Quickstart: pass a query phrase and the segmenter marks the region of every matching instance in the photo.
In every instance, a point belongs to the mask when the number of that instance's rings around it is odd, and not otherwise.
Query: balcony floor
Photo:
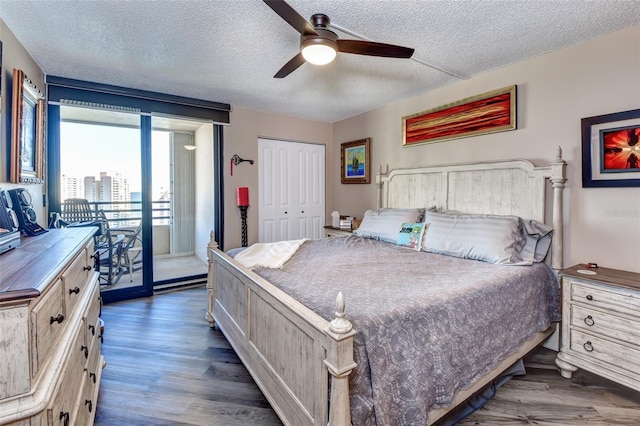
[[[193,279],[186,278],[206,274],[207,272],[207,264],[195,255],[190,256],[182,256],[162,257],[154,258],[153,264],[154,288],[165,286],[193,282]],[[134,272],[130,275],[125,268],[118,282],[112,285],[101,285],[102,292],[131,287],[136,287],[142,285],[142,270],[134,267]],[[204,282],[204,279],[197,279],[197,282]],[[169,280],[172,284],[164,284]],[[185,278],[185,280],[180,279]]]

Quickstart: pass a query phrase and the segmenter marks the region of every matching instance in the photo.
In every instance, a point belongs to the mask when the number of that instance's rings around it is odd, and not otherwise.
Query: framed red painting
[[[581,119],[582,135],[582,173],[583,187],[625,187],[640,186],[640,109],[590,117]]]
[[[517,129],[516,103],[517,86],[513,85],[496,90],[407,116],[402,118],[403,138],[403,147],[410,146],[505,131]]]

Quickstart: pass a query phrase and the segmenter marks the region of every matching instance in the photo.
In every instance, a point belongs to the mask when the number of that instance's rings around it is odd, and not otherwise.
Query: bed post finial
[[[552,247],[551,266],[554,270],[558,271],[563,268],[563,197],[562,195],[566,180],[565,170],[566,164],[562,157],[562,148],[558,146],[556,157],[551,166],[551,176],[550,181],[552,185],[554,197],[553,202],[553,220],[554,236],[552,240]]]
[[[562,154],[563,152],[561,146],[558,146],[557,149],[557,153],[555,161],[554,161],[555,163],[564,162],[563,157],[562,159]]]
[[[389,164],[386,165],[386,171],[383,171],[381,163],[379,166],[379,171],[376,177],[377,195],[377,209],[381,209],[383,206],[383,199],[382,201],[383,194],[382,192],[384,183],[381,179],[389,174]]]
[[[324,362],[331,376],[331,387],[329,409],[329,425],[334,426],[351,425],[349,386],[348,376],[357,365],[353,359],[353,337],[355,333],[350,322],[345,319],[345,303],[343,293],[339,292],[336,298],[336,318],[329,323],[325,333],[335,341],[328,346],[327,356]]]
[[[349,321],[345,319],[345,303],[343,293],[339,290],[336,300],[336,311],[335,313],[336,317],[329,324],[329,329],[334,333],[339,334],[343,334],[347,333],[352,330],[352,325]]]

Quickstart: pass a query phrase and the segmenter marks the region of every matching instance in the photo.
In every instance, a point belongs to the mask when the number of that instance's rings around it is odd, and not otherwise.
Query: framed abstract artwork
[[[582,139],[582,187],[640,187],[640,109],[627,111],[585,118],[581,119]]]
[[[341,183],[346,184],[366,184],[370,183],[371,166],[370,163],[370,138],[367,138],[341,144]]]
[[[21,70],[13,69],[13,76],[11,139],[10,162],[9,166],[10,174],[10,182],[31,184],[44,183],[44,121],[45,103],[43,95]]]
[[[485,134],[513,130],[517,129],[516,103],[517,86],[513,85],[496,90],[407,116],[402,118],[403,142],[403,147],[411,146]]]

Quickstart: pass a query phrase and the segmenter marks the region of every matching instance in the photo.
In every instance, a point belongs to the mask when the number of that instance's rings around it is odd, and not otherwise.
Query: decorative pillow
[[[411,249],[419,251],[421,249],[423,236],[426,226],[424,222],[419,223],[403,223],[397,238],[397,245],[403,247],[411,248]]]
[[[398,236],[398,232],[403,223],[416,223],[421,222],[424,215],[425,209],[421,208],[416,208],[412,209],[391,209],[367,210],[358,229],[352,232],[354,235],[393,243],[396,243]]]
[[[520,253],[525,243],[525,238],[521,230],[521,219],[515,216],[448,214],[427,213],[425,219],[429,229],[424,238],[422,250],[457,257],[484,261],[496,264],[519,265],[525,264]]]

